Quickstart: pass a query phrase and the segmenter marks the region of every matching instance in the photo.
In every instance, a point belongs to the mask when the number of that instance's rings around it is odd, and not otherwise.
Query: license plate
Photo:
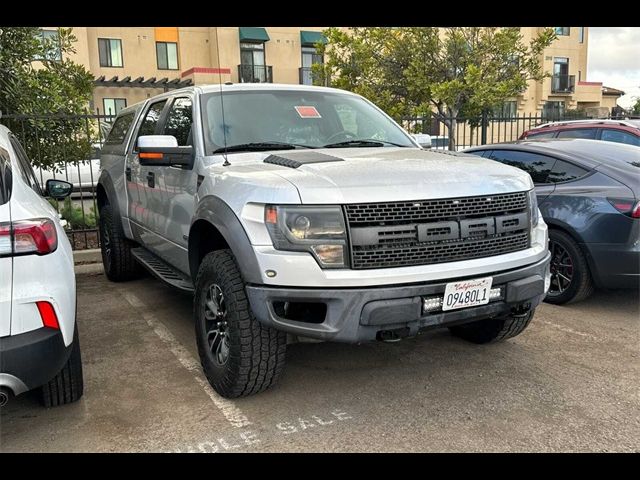
[[[489,302],[489,298],[492,282],[492,277],[475,279],[449,283],[446,286],[443,301],[442,310],[444,311],[475,306],[487,304]]]

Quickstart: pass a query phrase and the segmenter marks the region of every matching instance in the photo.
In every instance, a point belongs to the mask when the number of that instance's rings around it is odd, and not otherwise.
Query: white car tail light
[[[0,256],[12,256],[32,254],[43,255],[51,253],[55,251],[57,247],[57,235],[55,225],[50,219],[31,219],[33,220],[18,221],[10,223],[0,223]]]

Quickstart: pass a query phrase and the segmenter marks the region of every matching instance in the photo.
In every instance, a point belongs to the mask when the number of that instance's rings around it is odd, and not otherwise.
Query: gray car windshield
[[[278,149],[277,144],[282,147],[295,148],[345,147],[384,147],[391,146],[414,147],[408,135],[371,104],[359,97],[340,93],[298,90],[245,90],[245,91],[223,92],[223,102],[218,92],[202,95],[203,128],[208,154],[226,149],[230,151],[245,151],[265,149]],[[224,103],[224,116],[221,110]]]

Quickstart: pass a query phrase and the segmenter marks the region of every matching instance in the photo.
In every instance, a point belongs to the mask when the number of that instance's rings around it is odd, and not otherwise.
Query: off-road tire
[[[482,344],[502,341],[517,336],[525,330],[531,321],[536,310],[532,308],[529,312],[523,315],[510,315],[506,317],[486,319],[449,328],[450,332],[455,336],[477,344]]]
[[[43,405],[48,408],[71,403],[76,401],[82,397],[83,393],[83,375],[80,346],[79,342],[78,329],[76,324],[75,329],[71,352],[67,361],[59,373],[47,383],[40,387],[40,398]]]
[[[283,370],[286,350],[286,333],[261,325],[252,313],[245,291],[245,284],[233,255],[229,249],[213,251],[205,256],[199,268],[196,280],[194,303],[194,315],[197,345],[202,367],[207,378],[214,390],[224,397],[233,398],[251,395],[264,391],[276,383]],[[225,307],[226,329],[225,333],[228,337],[228,358],[223,365],[216,363],[209,347],[205,314],[207,293],[213,285],[218,285],[224,296]]]
[[[114,216],[111,205],[107,204],[100,209],[99,227],[103,265],[107,278],[112,281],[117,282],[138,278],[143,272],[142,266],[136,261],[130,250],[135,247],[134,243],[125,237],[122,227],[119,222],[114,221]]]
[[[552,296],[548,294],[545,298],[545,302],[558,305],[579,302],[589,297],[594,292],[594,285],[586,258],[584,254],[576,242],[567,234],[556,229],[549,229],[549,240],[558,243],[561,247],[565,249],[570,256],[573,264],[573,277],[569,286],[565,291],[557,295]]]

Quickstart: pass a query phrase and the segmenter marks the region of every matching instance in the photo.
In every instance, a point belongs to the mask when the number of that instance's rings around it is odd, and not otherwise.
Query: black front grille
[[[385,268],[433,264],[499,255],[529,248],[528,196],[526,192],[497,195],[403,202],[349,205],[344,206],[350,231],[352,268],[357,269]]]
[[[346,205],[347,222],[352,226],[359,226],[367,224],[423,222],[451,218],[468,218],[475,215],[482,216],[511,212],[524,211],[527,207],[527,192],[522,192],[488,196],[398,202]]]

